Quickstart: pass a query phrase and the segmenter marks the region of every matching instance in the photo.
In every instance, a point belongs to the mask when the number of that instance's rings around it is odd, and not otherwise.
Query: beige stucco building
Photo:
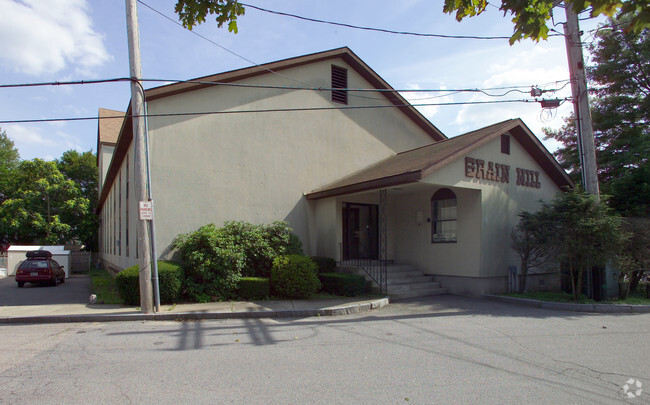
[[[432,277],[450,292],[468,294],[505,291],[508,281],[508,267],[519,263],[510,246],[510,232],[522,210],[536,210],[540,200],[548,200],[571,180],[521,120],[510,120],[449,139],[407,102],[347,47],[146,90],[152,190],[154,195],[157,251],[162,258],[172,257],[171,244],[176,235],[192,231],[205,224],[236,220],[263,223],[286,219],[302,241],[306,254],[332,257],[344,265],[353,262],[373,266],[381,262],[390,284],[391,269],[403,264]],[[101,109],[98,131],[98,159],[100,170],[100,256],[106,266],[119,270],[137,263],[136,216],[131,114]]]

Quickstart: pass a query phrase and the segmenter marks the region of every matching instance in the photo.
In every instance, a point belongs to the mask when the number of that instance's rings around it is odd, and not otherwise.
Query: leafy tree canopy
[[[502,0],[499,8],[506,15],[511,15],[514,25],[514,32],[510,39],[510,45],[524,38],[530,38],[535,40],[546,39],[550,29],[547,24],[553,15],[554,4],[560,3],[556,0]],[[588,10],[591,17],[605,15],[610,17],[627,18],[626,30],[638,33],[650,26],[650,3],[646,0],[563,0],[564,6],[571,6],[576,13]],[[484,12],[488,4],[488,0],[445,0],[443,9],[445,13],[454,14],[459,22],[466,17],[473,17]]]
[[[174,10],[178,14],[183,26],[191,30],[194,26],[205,22],[207,14],[216,14],[216,19],[219,29],[223,24],[228,23],[228,30],[236,34],[238,32],[237,23],[237,17],[245,14],[245,9],[239,2],[231,0],[178,0]]]
[[[13,171],[20,161],[18,150],[15,148],[14,143],[7,135],[5,131],[0,130],[0,204],[6,197],[7,191],[9,188],[9,182]]]
[[[58,161],[49,162],[38,159],[27,161],[19,161],[17,152],[10,141],[6,143],[3,136],[0,140],[0,154],[3,164],[10,161],[11,173],[4,178],[0,177],[0,181],[4,181],[0,203],[0,238],[3,242],[29,244],[57,244],[72,243],[85,245],[87,250],[96,249],[96,237],[98,226],[98,219],[94,213],[97,197],[97,170],[96,159],[92,152],[81,153],[74,151],[66,151]],[[8,149],[14,153],[4,153]],[[11,158],[5,159],[8,154]]]
[[[612,196],[610,203],[618,212],[634,216],[650,216],[650,163],[647,159],[650,155],[650,30],[644,30],[640,33],[626,32],[616,29],[603,29],[597,35],[597,41],[590,48],[594,64],[586,70],[591,84],[592,120],[597,151],[598,174],[603,192]],[[545,129],[546,139],[553,138],[563,145],[554,153],[559,162],[567,169],[575,180],[579,180],[580,172],[577,138],[574,117],[568,117],[560,130]],[[611,19],[610,26],[620,25],[619,21]]]

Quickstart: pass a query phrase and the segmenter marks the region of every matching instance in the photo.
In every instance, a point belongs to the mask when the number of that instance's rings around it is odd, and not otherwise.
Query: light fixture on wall
[[[419,227],[423,223],[424,219],[423,216],[423,212],[421,211],[417,211],[416,214],[416,221]]]

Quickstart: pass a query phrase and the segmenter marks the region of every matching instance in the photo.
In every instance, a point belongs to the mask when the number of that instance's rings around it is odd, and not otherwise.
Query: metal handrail
[[[341,256],[341,265],[353,267],[357,267],[363,270],[370,278],[373,281],[379,286],[381,295],[387,293],[387,283],[388,279],[387,276],[388,260],[369,259],[355,258],[343,260],[342,249],[342,244],[340,244]]]

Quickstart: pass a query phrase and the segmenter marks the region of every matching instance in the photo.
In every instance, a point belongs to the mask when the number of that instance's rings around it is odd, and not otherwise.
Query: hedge
[[[347,296],[356,296],[364,294],[366,291],[366,280],[363,276],[343,273],[320,273],[318,277],[322,285],[322,291],[332,295]]]
[[[182,287],[184,278],[184,274],[181,267],[178,263],[169,261],[158,261],[158,271],[160,294],[160,302],[164,304],[170,304],[179,302],[182,298]],[[116,286],[120,297],[126,305],[140,305],[139,276],[139,265],[135,265],[122,270],[116,277]]]
[[[328,257],[312,256],[311,258],[318,267],[318,274],[327,273],[331,273],[335,271],[336,265],[336,261],[333,259]]]
[[[308,298],[319,290],[321,286],[317,274],[317,266],[309,257],[298,255],[288,255],[284,256],[279,256],[274,260],[271,272],[271,286],[274,294],[286,298]]]
[[[237,293],[238,297],[245,300],[265,299],[270,296],[270,279],[261,277],[242,277],[239,282]]]

